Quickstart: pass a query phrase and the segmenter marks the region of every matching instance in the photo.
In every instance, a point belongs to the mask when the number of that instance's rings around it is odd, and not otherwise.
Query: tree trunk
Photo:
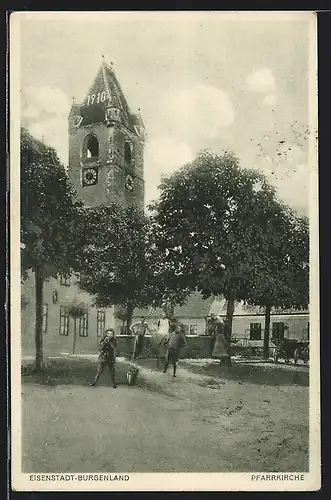
[[[37,373],[40,373],[43,369],[43,333],[42,329],[43,317],[43,274],[42,269],[38,268],[35,271],[35,368]]]
[[[226,342],[228,357],[228,361],[230,365],[231,363],[231,344],[232,326],[235,303],[236,294],[234,290],[230,290],[227,299],[227,308],[225,324],[224,333],[225,338]]]
[[[265,308],[265,327],[263,343],[263,358],[267,360],[268,358],[269,360],[269,347],[270,327],[270,319],[271,307],[272,306],[268,305]]]
[[[129,334],[131,325],[132,323],[132,319],[134,308],[133,304],[132,302],[128,302],[127,305],[127,310],[126,308],[127,316],[126,326],[127,330],[127,334]]]
[[[162,308],[164,313],[170,318],[172,318],[174,315],[174,307],[170,300],[166,300],[163,304]]]
[[[77,333],[77,318],[73,318],[74,322],[74,328],[73,339],[73,343],[72,354],[75,354],[76,345]]]

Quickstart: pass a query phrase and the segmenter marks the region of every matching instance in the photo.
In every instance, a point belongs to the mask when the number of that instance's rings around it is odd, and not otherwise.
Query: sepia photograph
[[[40,12],[13,12],[10,17],[9,120],[10,133],[11,439],[12,489],[25,491],[315,491],[321,486],[320,432],[319,283],[317,119],[317,33],[315,12],[166,11]]]

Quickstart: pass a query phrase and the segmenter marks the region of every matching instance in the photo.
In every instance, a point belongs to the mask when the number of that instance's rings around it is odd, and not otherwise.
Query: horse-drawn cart
[[[295,351],[294,352],[294,361],[296,364],[298,360],[301,359],[302,359],[305,364],[307,364],[309,360],[309,343],[307,342],[299,342],[297,347]]]
[[[300,358],[306,365],[309,360],[309,343],[304,341],[300,341],[293,339],[284,339],[275,347],[274,354],[274,361],[278,362],[279,359],[283,359],[288,363],[292,358],[295,364],[296,364]]]

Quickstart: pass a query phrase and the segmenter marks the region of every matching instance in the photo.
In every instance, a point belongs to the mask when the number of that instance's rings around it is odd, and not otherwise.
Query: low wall
[[[212,337],[203,335],[186,335],[188,347],[180,349],[180,358],[210,358],[212,354]],[[50,339],[46,337],[44,345],[44,352],[45,356],[53,356],[63,352],[72,352],[72,337],[64,337],[58,336],[56,340],[61,341],[61,345],[55,342],[50,342],[54,337]],[[131,357],[133,352],[134,340],[134,336],[124,335],[117,335],[117,355],[123,357]],[[262,353],[263,342],[252,342],[253,345],[244,346],[236,344],[231,346],[232,355],[255,356],[257,347]],[[84,339],[77,337],[77,341],[75,354],[97,354],[99,349],[98,339],[94,339],[93,343],[83,344]],[[144,340],[144,356],[149,357],[157,357],[157,342],[155,337],[147,335]],[[32,342],[28,345],[25,341],[22,347],[22,355],[34,355],[35,348]],[[273,352],[272,343],[270,343],[270,355]],[[160,356],[164,355],[165,347],[160,352]]]
[[[195,336],[186,336],[188,347],[180,349],[180,358],[210,358],[212,354],[212,345],[213,339],[209,336]],[[233,356],[238,355],[252,357],[261,355],[263,347],[263,343],[259,342],[253,342],[253,345],[242,346],[240,345],[231,345],[231,352]],[[129,357],[133,354],[134,337],[123,335],[117,337],[117,356]],[[145,357],[157,357],[156,341],[152,342],[152,337],[146,335],[144,345]],[[270,341],[269,355],[272,356],[274,350],[273,345]],[[162,355],[162,350],[160,354]]]
[[[188,347],[180,349],[180,357],[183,358],[187,357],[192,358],[207,358],[211,356],[212,345],[212,341],[211,337],[205,336],[186,336]],[[117,336],[117,355],[125,357],[131,356],[133,352],[134,338],[133,336],[120,335],[122,336]],[[152,337],[146,335],[144,345],[144,351],[146,351],[146,356],[153,357],[157,355],[156,343],[152,341]]]

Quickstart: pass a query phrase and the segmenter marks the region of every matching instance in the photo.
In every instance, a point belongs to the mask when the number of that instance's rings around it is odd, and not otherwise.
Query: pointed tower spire
[[[81,125],[90,125],[94,123],[106,123],[107,126],[111,126],[116,122],[120,123],[135,133],[137,133],[135,127],[136,121],[129,107],[128,103],[115,74],[114,65],[113,60],[109,65],[106,61],[105,55],[101,54],[101,63],[96,76],[86,95],[83,104],[79,106],[79,113],[83,118]],[[75,109],[77,104],[72,107]]]
[[[134,123],[134,128],[139,137],[143,139],[146,139],[146,127],[143,119],[141,115],[141,110],[142,109],[138,108],[137,113],[131,115]]]

